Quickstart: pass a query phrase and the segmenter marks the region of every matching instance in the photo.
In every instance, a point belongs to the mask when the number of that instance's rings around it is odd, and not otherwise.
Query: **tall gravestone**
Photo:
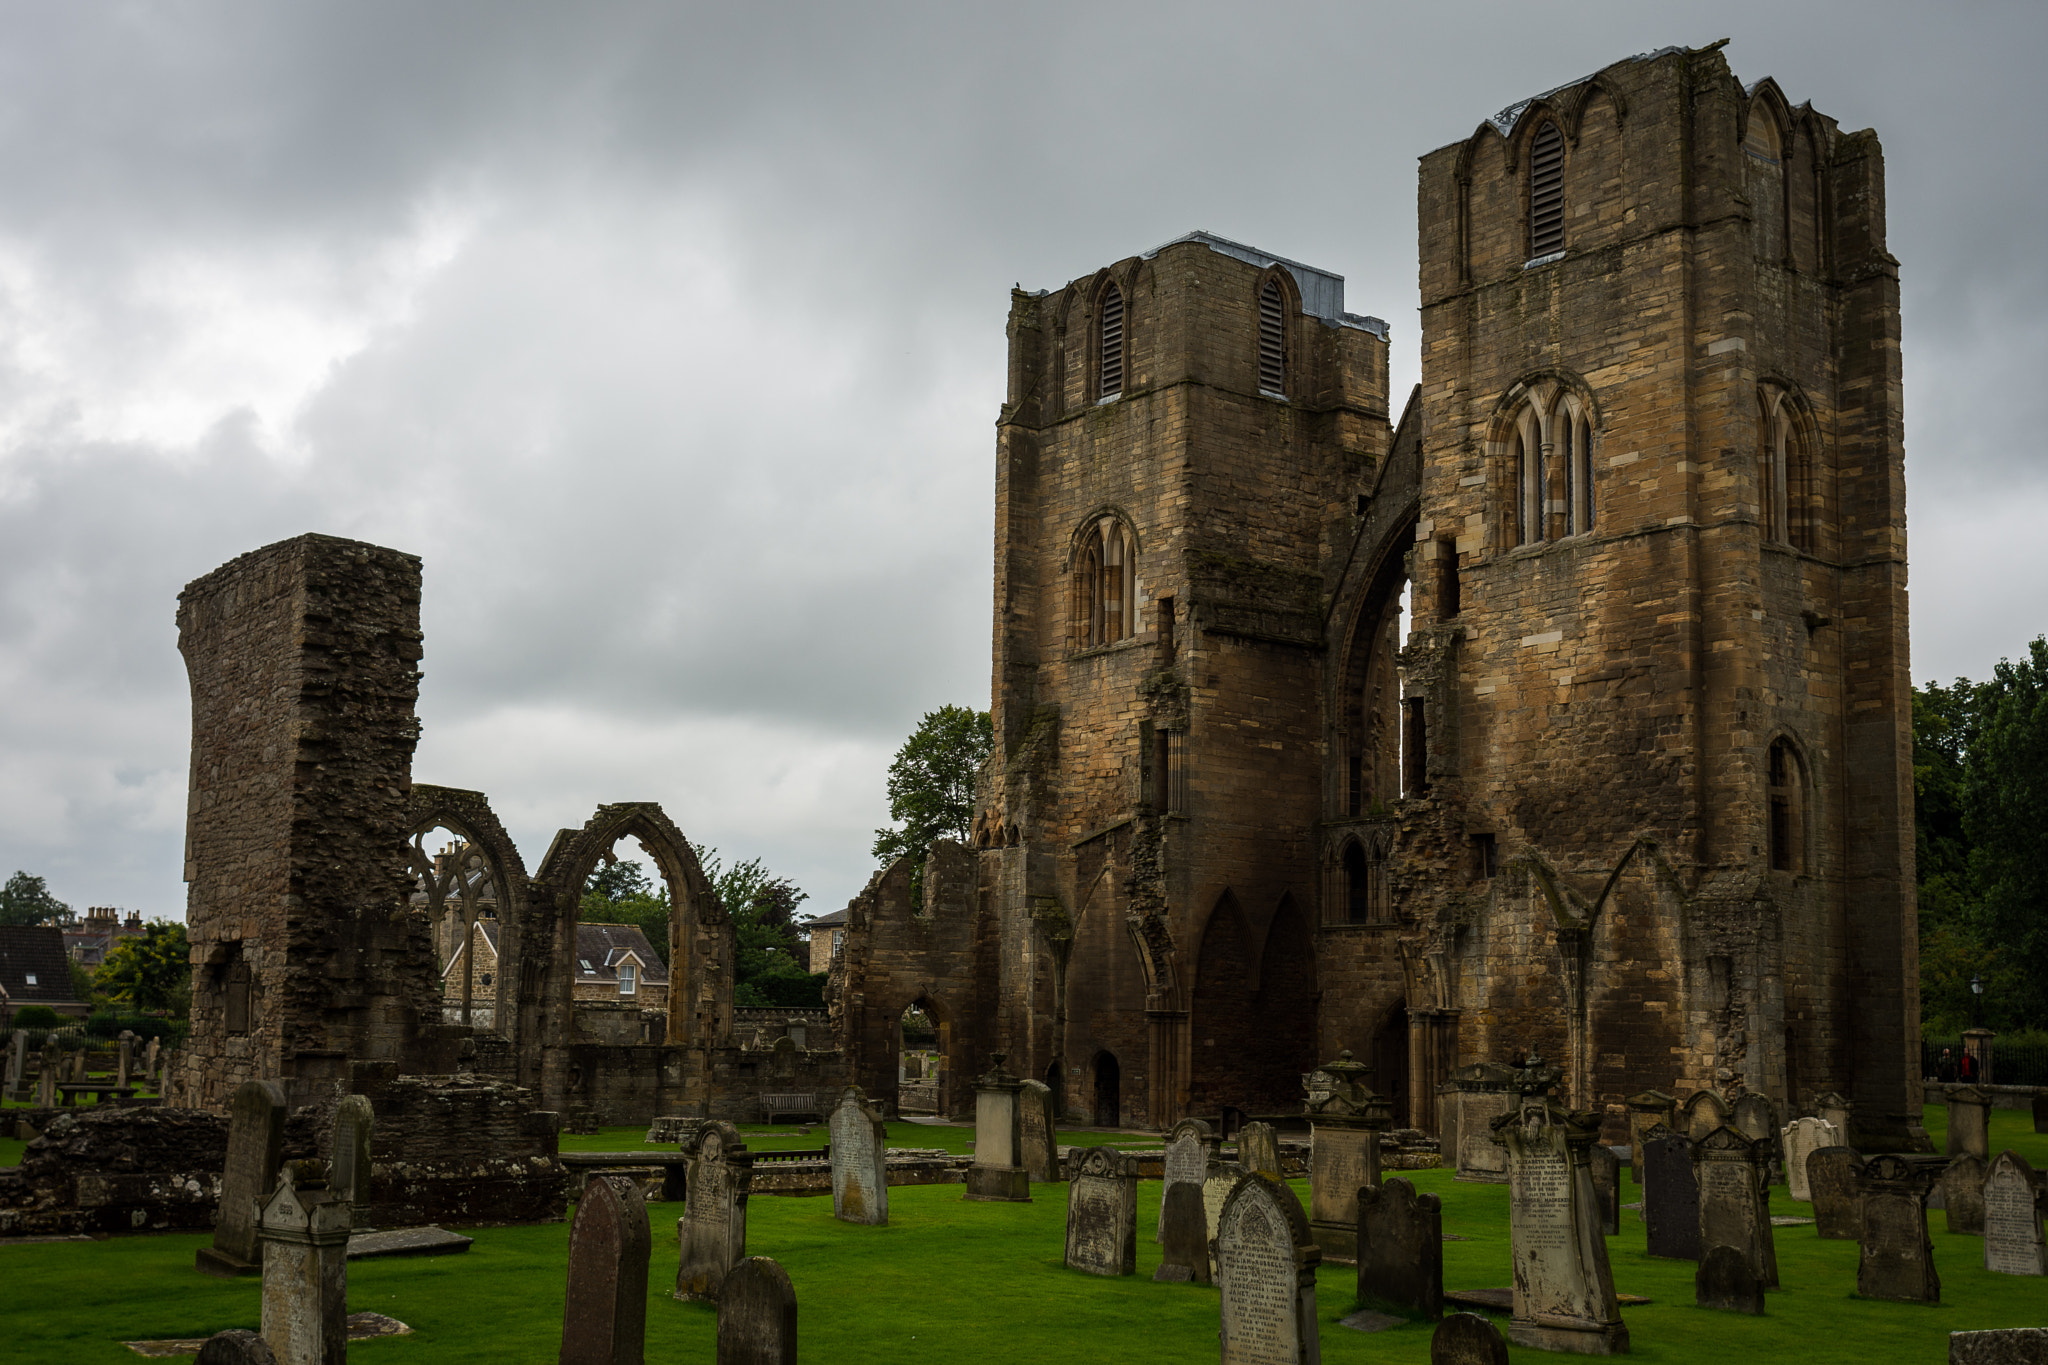
[[[1314,1280],[1320,1255],[1299,1202],[1287,1185],[1258,1174],[1246,1174],[1237,1181],[1224,1203],[1218,1222],[1216,1249],[1222,1365],[1319,1365],[1320,1355]]]
[[[353,1226],[359,1231],[364,1229],[362,1213],[370,1198],[374,1114],[368,1098],[358,1094],[343,1096],[337,1105],[331,1136],[329,1184],[336,1194],[351,1205]]]
[[[42,1052],[38,1073],[37,1102],[39,1107],[48,1108],[56,1105],[58,1093],[57,1089],[59,1070],[62,1055],[54,1045],[47,1045]]]
[[[1963,1235],[1983,1235],[1985,1218],[1984,1188],[1987,1172],[1986,1163],[1973,1155],[1965,1155],[1954,1158],[1936,1185],[1941,1196],[1947,1233]]]
[[[1854,1147],[1854,1140],[1852,1132],[1854,1105],[1849,1099],[1834,1091],[1825,1091],[1812,1096],[1811,1107],[1814,1116],[1834,1126],[1840,1135],[1840,1145]]]
[[[1689,1095],[1680,1108],[1681,1131],[1691,1140],[1697,1142],[1716,1129],[1728,1125],[1733,1115],[1730,1107],[1718,1092],[1711,1090],[1700,1090]]]
[[[1871,1156],[1857,1173],[1861,1207],[1861,1229],[1857,1292],[1861,1297],[1909,1302],[1940,1302],[1940,1288],[1926,1216],[1927,1197],[1940,1168],[1888,1153]]]
[[[888,1224],[888,1195],[885,1123],[881,1113],[868,1104],[859,1086],[847,1086],[829,1119],[833,1216],[843,1221],[868,1225]]]
[[[15,1029],[10,1036],[6,1077],[6,1097],[11,1098],[23,1087],[26,1071],[27,1035],[25,1030]]]
[[[1618,1156],[1605,1144],[1596,1142],[1589,1151],[1589,1164],[1598,1201],[1600,1225],[1604,1234],[1611,1236],[1619,1235],[1620,1181]]]
[[[161,1039],[152,1037],[148,1043],[144,1056],[144,1076],[151,1084],[160,1086],[159,1063],[161,1052]]]
[[[227,1277],[256,1273],[261,1268],[262,1246],[257,1232],[255,1212],[257,1201],[270,1195],[276,1185],[282,1157],[286,1103],[282,1088],[271,1081],[247,1081],[238,1088],[231,1105],[226,1160],[222,1175],[219,1211],[212,1245],[199,1249],[195,1263],[202,1272]]]
[[[1410,1181],[1391,1177],[1378,1186],[1361,1188],[1357,1194],[1357,1298],[1390,1306],[1403,1313],[1434,1320],[1442,1315],[1442,1233],[1441,1200],[1434,1194],[1418,1194]]]
[[[1654,1089],[1637,1094],[1626,1101],[1629,1118],[1631,1146],[1631,1182],[1640,1186],[1644,1179],[1643,1139],[1652,1128],[1661,1125],[1668,1129],[1675,1127],[1677,1104],[1675,1097]]]
[[[2048,1202],[2048,1191],[2042,1179],[2018,1153],[2006,1149],[1990,1164],[1983,1190],[1985,1253],[1985,1268],[1995,1273],[2034,1276],[2048,1275],[2048,1246],[2043,1243],[2043,1205]]]
[[[1818,1235],[1823,1239],[1858,1240],[1861,1235],[1860,1188],[1856,1176],[1863,1163],[1862,1157],[1847,1145],[1816,1149],[1806,1159],[1807,1183]]]
[[[1815,1117],[1802,1117],[1795,1120],[1781,1131],[1780,1137],[1790,1199],[1800,1202],[1811,1202],[1811,1195],[1808,1181],[1807,1162],[1811,1153],[1822,1148],[1841,1145],[1844,1137],[1831,1123]]]
[[[1949,1091],[1947,1098],[1947,1130],[1946,1153],[1950,1156],[1973,1155],[1987,1162],[1989,1158],[1988,1116],[1991,1105],[1990,1095],[1973,1086],[1963,1086]]]
[[[1106,1277],[1135,1274],[1138,1161],[1107,1146],[1095,1146],[1070,1157],[1065,1255],[1067,1266]]]
[[[1506,1340],[1487,1317],[1472,1313],[1457,1313],[1446,1316],[1433,1333],[1430,1349],[1430,1365],[1510,1365]]]
[[[1644,1138],[1644,1215],[1648,1256],[1696,1261],[1700,1258],[1699,1187],[1689,1139],[1659,1123],[1651,1128]]]
[[[1167,1133],[1162,1162],[1163,1183],[1161,1204],[1155,1241],[1165,1241],[1166,1200],[1175,1184],[1186,1183],[1200,1188],[1206,1179],[1209,1164],[1216,1154],[1217,1142],[1207,1123],[1199,1119],[1182,1119]]]
[[[1738,1097],[1731,1109],[1729,1126],[1753,1140],[1773,1141],[1778,1130],[1776,1105],[1768,1096],[1759,1092],[1749,1091]]]
[[[718,1305],[716,1365],[797,1365],[797,1304],[793,1286],[785,1270],[770,1257],[746,1257],[729,1275]]]
[[[1510,1193],[1511,1246],[1515,1277],[1509,1339],[1520,1345],[1590,1354],[1627,1352],[1629,1334],[1620,1317],[1589,1165],[1589,1150],[1599,1136],[1600,1114],[1570,1111],[1544,1096],[1528,1095],[1518,1111],[1495,1120],[1495,1137],[1507,1150]]]
[[[1700,1244],[1702,1257],[1715,1246],[1731,1246],[1742,1254],[1760,1284],[1767,1288],[1778,1285],[1777,1263],[1768,1206],[1768,1167],[1771,1144],[1724,1126],[1692,1146],[1699,1179]]]
[[[124,1031],[119,1041],[115,1082],[116,1089],[126,1089],[130,1083],[130,1076],[134,1061],[134,1034]]]
[[[314,1160],[285,1163],[275,1186],[257,1208],[257,1230],[264,1244],[262,1255],[261,1333],[280,1365],[345,1365],[347,1345],[347,1246],[351,1229],[349,1204],[326,1185],[324,1163]]]
[[[1492,1122],[1518,1105],[1519,1085],[1517,1069],[1500,1063],[1482,1062],[1457,1070],[1438,1090],[1441,1143],[1447,1161],[1454,1163],[1456,1180],[1486,1183],[1503,1183],[1506,1179],[1506,1161],[1503,1149],[1492,1141]]]
[[[1256,1121],[1245,1124],[1238,1134],[1239,1161],[1250,1171],[1255,1171],[1277,1180],[1285,1178],[1281,1166],[1276,1132],[1270,1124]]]
[[[630,1179],[598,1176],[586,1183],[571,1225],[560,1365],[643,1365],[651,1236],[646,1205],[637,1184]]]
[[[1005,1053],[994,1053],[990,1071],[976,1080],[976,1128],[974,1160],[967,1173],[965,1200],[1030,1202],[1029,1175],[1021,1163],[1021,1081],[1004,1071]]]
[[[1153,1277],[1156,1282],[1177,1282],[1212,1283],[1209,1247],[1209,1221],[1204,1203],[1202,1186],[1185,1182],[1169,1185],[1164,1203],[1161,1234],[1162,1254],[1161,1264]]]
[[[1379,1183],[1379,1133],[1392,1125],[1392,1103],[1374,1092],[1367,1083],[1371,1068],[1355,1061],[1347,1049],[1337,1059],[1304,1076],[1304,1112],[1311,1122],[1310,1197],[1310,1226],[1324,1260],[1347,1265],[1355,1261],[1357,1191]]]
[[[704,1122],[682,1146],[688,1160],[685,1211],[678,1224],[679,1260],[675,1297],[682,1300],[717,1301],[726,1276],[746,1255],[746,1208],[752,1180],[752,1156],[729,1121]]]
[[[1054,1103],[1050,1087],[1036,1080],[1023,1080],[1019,1092],[1019,1119],[1020,1163],[1026,1171],[1028,1180],[1049,1183],[1060,1179],[1060,1160],[1055,1142]]]

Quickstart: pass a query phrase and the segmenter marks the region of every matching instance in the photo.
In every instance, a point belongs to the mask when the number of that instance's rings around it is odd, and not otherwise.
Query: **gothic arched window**
[[[1260,292],[1258,312],[1258,381],[1261,392],[1282,397],[1286,396],[1285,292],[1277,280],[1269,278]]]
[[[1123,388],[1125,351],[1125,302],[1122,292],[1113,281],[1104,287],[1098,301],[1098,400],[1105,401],[1119,396]]]
[[[1505,509],[1510,545],[1527,545],[1590,532],[1596,525],[1599,505],[1595,467],[1596,433],[1588,406],[1569,389],[1548,402],[1524,401],[1511,417],[1505,441],[1506,467]]]
[[[1132,635],[1135,591],[1135,547],[1121,522],[1113,516],[1103,516],[1089,530],[1074,560],[1072,598],[1075,648],[1086,648],[1115,643]]]
[[[1767,769],[1769,864],[1772,870],[1799,873],[1806,872],[1806,783],[1804,766],[1797,751],[1787,740],[1779,739],[1768,750]]]
[[[1783,390],[1767,388],[1760,398],[1760,445],[1758,456],[1759,508],[1763,539],[1805,550],[1815,549],[1811,455],[1792,406]]]
[[[1564,138],[1556,123],[1546,120],[1531,139],[1529,166],[1529,256],[1532,260],[1562,252],[1564,247],[1565,206],[1563,188],[1565,157]]]

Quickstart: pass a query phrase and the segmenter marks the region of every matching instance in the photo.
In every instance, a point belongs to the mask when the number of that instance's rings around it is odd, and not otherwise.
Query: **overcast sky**
[[[1504,105],[1639,51],[1729,37],[1733,69],[1884,139],[1893,251],[1903,262],[1915,678],[1978,676],[2048,627],[2048,474],[2031,410],[2048,353],[2046,5],[1834,3],[1117,6],[90,3],[0,5],[0,869],[41,872],[61,899],[178,917],[189,707],[172,615],[181,585],[243,551],[309,530],[366,539],[425,558],[422,781],[486,789],[530,863],[601,800],[658,799],[690,837],[796,878],[815,914],[844,904],[867,877],[888,760],[922,713],[945,703],[988,704],[993,422],[1003,391],[1009,286],[1049,288],[1199,227],[1346,275],[1348,308],[1390,321],[1397,395],[1416,378],[1415,161]]]

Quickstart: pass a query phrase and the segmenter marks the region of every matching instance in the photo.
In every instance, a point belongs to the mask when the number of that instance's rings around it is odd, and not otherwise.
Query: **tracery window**
[[[1564,250],[1565,205],[1563,193],[1565,146],[1562,134],[1556,123],[1546,120],[1536,132],[1530,143],[1529,256],[1532,260],[1556,254]]]
[[[1269,278],[1259,293],[1258,366],[1260,391],[1267,394],[1282,397],[1286,396],[1285,293],[1278,280]]]
[[[1786,215],[1785,181],[1780,148],[1780,133],[1772,108],[1760,99],[1750,107],[1742,147],[1743,176],[1752,214],[1752,236],[1757,257],[1777,263],[1785,257]]]
[[[1514,545],[1527,545],[1592,531],[1597,521],[1598,504],[1594,462],[1595,436],[1590,414],[1576,394],[1568,390],[1551,401],[1526,401],[1513,417],[1509,442],[1509,497]]]
[[[1768,387],[1760,397],[1760,448],[1757,456],[1761,531],[1765,540],[1806,550],[1814,549],[1811,456],[1784,391]]]
[[[1125,302],[1121,290],[1113,281],[1104,287],[1098,302],[1098,400],[1105,401],[1120,396],[1123,385],[1125,350]]]
[[[1072,593],[1074,640],[1076,648],[1088,648],[1115,643],[1132,635],[1135,591],[1135,548],[1123,524],[1113,516],[1103,516],[1090,528],[1074,561]]]

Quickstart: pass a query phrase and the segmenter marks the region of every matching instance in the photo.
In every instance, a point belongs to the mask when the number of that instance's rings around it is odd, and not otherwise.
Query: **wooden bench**
[[[780,1117],[808,1118],[815,1122],[822,1119],[822,1111],[816,1094],[805,1093],[801,1094],[762,1094],[760,1100],[764,1123],[771,1125]]]

